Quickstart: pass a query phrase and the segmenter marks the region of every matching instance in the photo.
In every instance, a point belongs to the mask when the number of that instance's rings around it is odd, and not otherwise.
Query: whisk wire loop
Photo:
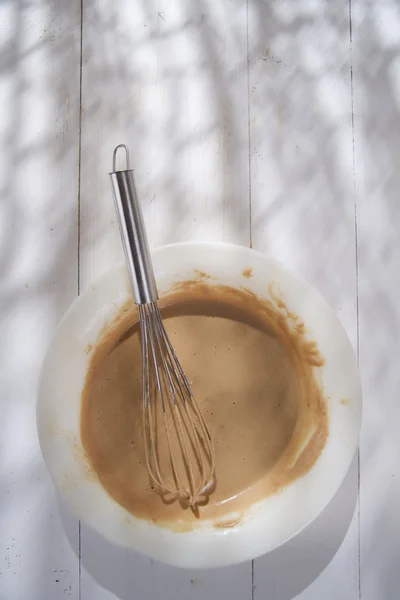
[[[165,329],[157,303],[139,305],[139,312],[141,328],[143,372],[143,427],[146,465],[151,478],[161,491],[177,497],[191,506],[195,505],[211,485],[214,475],[215,464],[211,435],[199,408]],[[165,431],[165,443],[161,445],[160,419]],[[171,477],[165,475],[166,467],[171,469]]]

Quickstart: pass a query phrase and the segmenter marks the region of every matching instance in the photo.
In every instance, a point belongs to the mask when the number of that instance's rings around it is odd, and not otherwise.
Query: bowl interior
[[[267,299],[271,284],[279,291],[289,309],[300,316],[311,339],[316,341],[325,361],[322,371],[322,382],[327,404],[329,423],[329,436],[325,449],[309,473],[277,494],[250,508],[241,524],[229,529],[215,529],[208,523],[198,530],[180,533],[137,519],[112,500],[96,479],[85,457],[80,438],[80,413],[81,395],[92,347],[104,326],[112,321],[121,306],[130,296],[129,282],[124,264],[108,273],[87,288],[70,308],[59,325],[43,364],[38,396],[37,415],[39,438],[44,458],[55,483],[64,494],[77,515],[113,543],[134,548],[152,557],[177,566],[194,567],[216,567],[248,560],[271,550],[296,534],[319,513],[334,495],[345,476],[357,446],[361,415],[361,393],[355,357],[347,337],[338,319],[317,291],[301,278],[285,269],[282,265],[255,251],[234,245],[206,243],[187,243],[157,249],[152,253],[156,277],[160,293],[167,291],[173,284],[198,277],[201,272],[212,277],[212,283],[246,288]]]

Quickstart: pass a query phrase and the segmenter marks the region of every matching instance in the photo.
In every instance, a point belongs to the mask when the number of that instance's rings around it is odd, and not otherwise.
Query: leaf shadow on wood
[[[306,1],[296,3],[277,0],[263,2],[249,1],[249,39],[250,141],[252,205],[252,238],[254,247],[297,269],[321,290],[342,320],[356,349],[356,305],[357,301],[354,176],[352,121],[350,30],[348,2],[329,3]]]
[[[108,178],[112,153],[116,144],[124,142],[130,146],[138,193],[142,203],[150,244],[154,246],[193,239],[225,240],[249,245],[249,204],[248,115],[245,4],[233,12],[230,2],[210,4],[204,1],[191,4],[190,9],[183,4],[165,5],[154,0],[138,2],[134,11],[122,10],[119,4],[109,5],[105,11],[89,0],[84,4],[82,101],[82,160],[81,177],[82,205],[81,218],[83,287],[87,284],[94,271],[99,272],[115,264],[115,258],[123,259]]]
[[[79,2],[75,0],[61,6],[52,0],[36,3],[21,1],[0,2],[2,21],[0,73],[2,84],[2,113],[0,127],[1,160],[0,203],[0,314],[2,337],[1,360],[0,445],[0,557],[0,591],[8,598],[56,598],[79,593],[79,570],[54,514],[51,482],[40,453],[35,424],[35,405],[37,384],[44,353],[58,321],[77,294],[77,246],[79,71]],[[62,572],[63,587],[57,586],[55,572]],[[78,537],[78,520],[74,520],[75,536]]]
[[[400,413],[399,394],[400,390],[398,358],[400,350],[400,288],[399,284],[400,248],[399,240],[400,208],[399,198],[400,176],[398,161],[400,138],[399,120],[400,116],[400,4],[394,0],[379,2],[355,0],[353,4],[354,84],[356,114],[355,139],[357,166],[359,253],[360,368],[363,379],[365,402],[360,449],[361,464],[360,491],[360,578],[362,598],[398,598],[400,578],[398,563],[400,526],[398,515],[400,496],[399,476],[400,472],[399,425]]]

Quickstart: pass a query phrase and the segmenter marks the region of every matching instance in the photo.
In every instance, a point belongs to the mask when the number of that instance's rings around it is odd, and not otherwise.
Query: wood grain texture
[[[381,598],[392,600],[399,598],[400,576],[398,565],[400,526],[398,515],[400,496],[400,453],[398,427],[400,420],[398,360],[400,345],[400,318],[399,314],[400,286],[399,270],[400,266],[399,226],[400,220],[398,152],[400,144],[399,114],[400,108],[400,5],[394,1],[375,3],[352,0],[354,55],[355,139],[358,210],[360,348],[360,366],[363,383],[364,409],[360,451],[361,461],[360,511],[361,597],[366,600]]]
[[[131,149],[131,162],[136,172],[137,189],[142,201],[151,246],[191,239],[225,240],[249,244],[249,222],[246,31],[246,5],[238,10],[231,1],[194,3],[187,0],[162,1],[122,2],[110,6],[109,2],[84,2],[82,149],[81,271],[83,287],[97,274],[123,259],[108,177],[113,149],[118,143],[127,141]]]
[[[0,405],[0,598],[6,600],[79,598],[78,561],[67,541],[59,518],[55,491],[40,454],[35,425],[35,397],[41,361],[57,322],[77,294],[77,257],[78,145],[80,12],[78,0],[56,3],[43,0],[35,3],[5,2],[0,3],[1,42],[0,91],[1,100],[0,123],[1,157],[0,252],[1,274],[0,304],[2,341],[0,363],[1,398]],[[71,535],[78,537],[78,522],[70,518]]]

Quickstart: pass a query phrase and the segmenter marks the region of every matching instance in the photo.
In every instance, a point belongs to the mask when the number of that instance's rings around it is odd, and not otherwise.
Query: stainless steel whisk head
[[[178,498],[183,506],[190,506],[195,513],[202,497],[210,493],[214,484],[215,455],[210,431],[192,392],[190,385],[179,362],[163,323],[158,305],[158,294],[142,215],[135,189],[133,173],[129,165],[129,150],[124,144],[115,148],[113,156],[113,171],[110,175],[122,241],[135,301],[139,310],[142,346],[143,430],[146,464],[151,479],[166,499]],[[126,155],[127,170],[116,171],[116,157],[119,148],[124,148]]]
[[[157,303],[152,303],[139,306],[142,341],[143,365],[143,427],[147,468],[152,478],[162,491],[175,495],[190,506],[195,507],[203,495],[210,491],[213,482],[214,470],[214,454],[211,436],[203,416],[197,404],[187,379],[179,362],[164,326]],[[160,431],[160,427],[164,427],[165,438],[160,440]],[[169,461],[171,470],[169,476],[166,473]]]

